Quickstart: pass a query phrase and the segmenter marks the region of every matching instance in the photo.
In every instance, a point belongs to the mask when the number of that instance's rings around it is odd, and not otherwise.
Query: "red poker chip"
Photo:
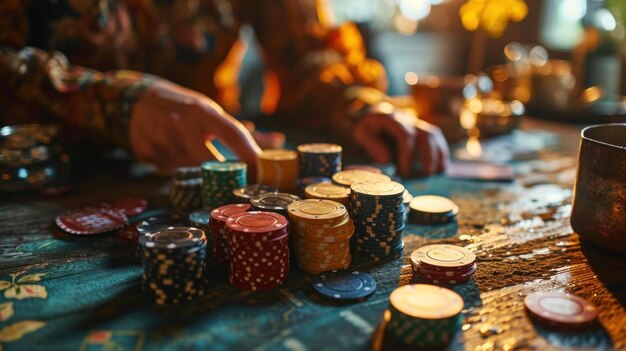
[[[428,282],[432,284],[441,285],[454,285],[466,283],[469,279],[469,278],[450,279],[438,278],[430,278],[422,274],[421,272],[417,271],[413,271],[416,277],[417,277],[421,280]]]
[[[129,217],[138,215],[145,211],[148,207],[148,203],[146,199],[134,197],[129,197],[125,198],[121,198],[110,202],[104,202],[101,206],[118,210],[122,212]]]
[[[474,253],[462,247],[454,245],[437,244],[423,246],[412,252],[410,257],[412,265],[419,265],[420,269],[445,272],[453,271],[460,272],[465,272],[469,270],[475,262],[476,257]]]
[[[230,231],[229,240],[235,240],[235,242],[247,243],[251,245],[259,243],[266,243],[269,245],[285,239],[288,235],[288,231],[280,231],[268,233],[267,234],[245,233],[234,231]]]
[[[444,271],[428,270],[423,267],[419,266],[416,268],[421,273],[429,277],[445,279],[459,279],[468,278],[474,274],[477,269],[477,265],[474,263],[469,270],[465,271]]]
[[[233,215],[249,211],[252,205],[248,204],[230,204],[219,207],[215,209],[211,212],[211,218],[221,222],[226,222],[227,219]]]
[[[116,230],[128,225],[128,217],[122,212],[114,209],[91,207],[69,211],[57,217],[55,221],[58,227],[67,232],[72,234],[85,235],[99,234]]]
[[[238,232],[262,234],[278,232],[283,229],[288,225],[288,220],[283,216],[277,213],[261,211],[254,211],[250,212],[245,212],[233,215],[227,219],[226,223],[227,229]]]
[[[597,318],[598,312],[596,307],[590,302],[577,296],[558,292],[537,292],[528,295],[523,301],[529,314],[536,320],[549,325],[566,328],[578,328],[588,326]]]
[[[120,239],[130,241],[136,243],[138,242],[137,229],[137,224],[132,224],[125,227],[124,227],[116,232],[116,237]]]

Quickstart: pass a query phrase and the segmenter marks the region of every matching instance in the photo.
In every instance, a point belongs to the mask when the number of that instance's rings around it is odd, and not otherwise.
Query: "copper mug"
[[[573,228],[583,239],[615,252],[626,254],[626,123],[616,123],[590,126],[582,130],[581,135],[576,183],[574,188],[573,205],[570,221]]]

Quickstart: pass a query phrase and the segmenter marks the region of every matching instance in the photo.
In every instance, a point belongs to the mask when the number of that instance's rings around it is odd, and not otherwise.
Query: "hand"
[[[220,160],[225,158],[209,142],[216,138],[231,150],[244,162],[248,165],[248,176],[255,180],[256,156],[261,150],[246,127],[228,114],[212,100],[201,94],[164,80],[159,80],[150,87],[135,104],[130,124],[130,136],[132,148],[137,159],[154,164],[161,170],[172,170],[177,167],[186,166],[197,166],[208,160]]]
[[[445,138],[438,127],[418,119],[411,113],[395,109],[388,112],[374,112],[366,115],[357,120],[352,130],[352,136],[357,145],[363,148],[370,158],[377,163],[387,163],[396,161],[398,172],[402,176],[408,176],[414,173],[422,175],[431,175],[444,170],[449,157],[449,150]],[[421,165],[416,173],[415,163]]]

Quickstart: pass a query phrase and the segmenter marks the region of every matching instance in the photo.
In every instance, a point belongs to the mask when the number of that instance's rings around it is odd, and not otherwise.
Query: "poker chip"
[[[410,210],[410,202],[412,201],[413,197],[408,190],[404,190],[406,191],[403,194],[403,203],[405,211],[404,219],[407,224],[409,222],[408,218]]]
[[[401,184],[390,181],[373,183],[356,183],[351,186],[350,205],[350,210],[355,226],[355,234],[352,238],[352,245],[355,252],[361,256],[375,261],[392,260],[401,257],[404,246],[402,238],[402,233],[405,227],[405,212],[403,202],[404,188]]]
[[[350,271],[344,270],[340,271],[334,270],[331,272],[325,273],[315,277],[312,282],[313,288],[321,295],[328,298],[336,300],[355,300],[364,298],[373,294],[376,290],[377,285],[374,279],[368,274],[357,271]]]
[[[86,207],[86,208],[71,210],[56,217],[55,222],[59,228],[71,234],[82,235],[88,235],[99,234],[113,231],[122,228],[128,224],[128,218],[122,211],[105,207]]]
[[[351,264],[350,239],[354,233],[354,225],[345,206],[335,201],[320,199],[308,199],[294,202],[288,206],[288,214],[291,221],[293,230],[292,235],[296,261],[301,270],[314,274],[318,274],[330,270],[345,269]]]
[[[254,291],[271,289],[280,286],[285,280],[289,271],[289,241],[288,220],[283,216],[274,212],[256,211],[238,213],[230,216],[226,221],[226,226],[228,241],[228,252],[230,265],[229,276],[229,282],[234,286],[242,289]]]
[[[263,211],[271,211],[283,214],[287,209],[292,202],[300,200],[300,197],[292,194],[286,193],[268,193],[256,196],[255,196],[250,199],[250,203],[255,209]]]
[[[185,226],[187,222],[184,217],[176,214],[169,214],[165,215],[157,216],[150,217],[138,223],[136,226],[137,241],[141,237],[157,230],[168,227],[176,227]]]
[[[461,284],[467,282],[476,271],[475,254],[468,250],[462,247],[453,245],[436,244],[423,246],[412,252],[410,258],[413,273],[420,279],[434,284],[449,285]]]
[[[412,261],[418,261],[419,265],[427,267],[433,270],[452,270],[463,271],[470,267],[474,264],[476,257],[474,253],[460,246],[444,244],[434,244],[420,247],[412,253],[411,257]]]
[[[202,177],[179,179],[183,176],[175,177],[172,179],[169,196],[171,206],[177,213],[186,214],[198,208],[202,207],[203,187]]]
[[[122,212],[128,217],[136,216],[142,213],[147,209],[148,205],[147,200],[143,198],[131,197],[127,197],[108,202],[103,203],[102,206],[114,209]]]
[[[449,199],[444,197],[431,195],[415,196],[410,202],[409,219],[410,223],[421,224],[443,224],[451,222],[455,219],[459,211],[459,209],[457,205]]]
[[[371,183],[385,182],[389,182],[392,180],[387,176],[379,173],[375,173],[368,170],[356,169],[351,170],[343,170],[334,174],[332,178],[333,182],[339,185],[344,186],[349,188],[354,184],[366,182]]]
[[[236,200],[233,191],[246,185],[247,181],[247,167],[245,163],[241,162],[231,162],[208,161],[201,164],[203,189],[202,194],[203,206],[209,209],[213,209],[226,204],[232,203]]]
[[[367,165],[363,165],[355,164],[353,165],[347,165],[343,167],[343,171],[354,170],[360,170],[367,171],[373,173],[382,174],[382,170],[378,168],[373,166]]]
[[[331,183],[332,181],[330,178],[317,176],[319,177],[313,177],[299,178],[297,183],[298,185],[298,193],[297,193],[299,196],[306,197],[305,190],[308,186],[315,184],[324,183]]]
[[[175,170],[174,174],[173,179],[177,180],[181,180],[192,179],[201,178],[202,174],[202,168],[200,167],[180,167]]]
[[[277,193],[278,189],[267,185],[261,184],[253,184],[233,190],[233,194],[238,202],[243,203],[249,203],[251,198],[255,196],[262,195],[268,193]]]
[[[131,224],[127,226],[122,228],[117,231],[115,236],[120,239],[136,243],[138,242],[138,238],[136,232],[136,224]]]
[[[427,348],[440,348],[449,344],[461,327],[462,319],[461,313],[464,303],[462,297],[453,291],[445,288],[426,284],[412,284],[398,287],[390,294],[390,307],[391,317],[387,327],[388,333],[397,340],[412,347]]]
[[[598,314],[597,308],[593,304],[578,296],[557,292],[537,292],[529,294],[525,297],[524,302],[527,310],[533,319],[539,322],[553,327],[570,328],[579,328],[588,326],[594,322]]]
[[[232,204],[219,207],[210,212],[210,218],[208,222],[209,234],[212,244],[212,251],[214,259],[219,263],[226,263],[229,261],[228,248],[228,235],[226,227],[226,222],[229,217],[237,214],[249,211],[251,208],[251,204]]]
[[[259,154],[256,159],[257,167],[257,183],[267,185],[277,189],[282,192],[294,192],[296,188],[299,171],[298,153],[292,150],[276,149],[268,149]]]
[[[206,285],[205,263],[206,253],[206,236],[202,230],[190,227],[169,227],[159,229],[139,238],[139,247],[141,248],[143,268],[143,288],[146,294],[157,304],[174,304],[192,300],[197,297],[203,295]]]
[[[331,182],[323,182],[321,183],[316,183],[309,185],[305,188],[304,194],[306,198],[313,199],[326,199],[335,201],[340,203],[346,206],[349,204],[350,194],[351,190],[348,188],[330,183]]]
[[[204,209],[200,209],[192,212],[188,216],[190,224],[193,227],[201,229],[205,234],[207,241],[207,247],[209,251],[212,250],[212,238],[210,229],[209,224],[211,217],[211,211]],[[207,255],[208,258],[212,255]]]
[[[183,227],[187,225],[187,220],[183,216],[176,214],[163,214],[165,215],[154,216],[147,218],[136,224],[130,227],[134,227],[135,241],[138,242],[141,237],[145,236],[162,229],[170,227]],[[137,245],[136,257],[141,258],[142,254],[141,247]]]
[[[342,148],[340,145],[323,143],[311,143],[309,144],[302,144],[297,147],[297,150],[299,154],[299,168],[300,178],[314,177],[318,177],[318,176],[330,178],[336,173],[340,171],[342,166]]]

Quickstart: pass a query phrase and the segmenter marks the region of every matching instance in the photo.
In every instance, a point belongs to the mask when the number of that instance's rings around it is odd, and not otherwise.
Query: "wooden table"
[[[452,180],[441,177],[403,181],[413,195],[434,194],[449,196],[462,208],[456,224],[440,226],[409,226],[405,232],[405,254],[403,259],[378,265],[360,261],[354,263],[353,268],[369,272],[378,282],[378,291],[367,300],[351,304],[338,304],[319,298],[310,286],[311,277],[294,267],[284,288],[262,293],[248,293],[228,286],[218,269],[211,273],[212,287],[206,297],[185,305],[157,307],[144,300],[140,289],[141,267],[134,255],[134,246],[111,235],[78,238],[60,234],[54,229],[53,218],[68,208],[124,196],[146,197],[153,208],[167,206],[168,180],[156,177],[136,178],[128,176],[128,163],[107,161],[92,163],[90,170],[82,169],[74,192],[58,198],[44,198],[33,195],[0,196],[0,350],[154,350],[158,349],[213,350],[340,350],[397,349],[379,328],[391,292],[396,286],[419,281],[412,277],[408,255],[419,246],[432,243],[454,243],[476,251],[479,269],[470,282],[452,288],[465,298],[464,326],[448,349],[456,350],[626,350],[626,257],[615,255],[581,242],[569,225],[571,190],[574,182],[579,128],[529,120],[523,124],[524,133],[511,138],[530,144],[538,135],[543,142],[539,152],[518,154],[512,163],[517,175],[515,183]],[[599,322],[591,328],[576,332],[556,331],[533,324],[525,312],[522,300],[525,295],[536,290],[558,290],[576,294],[596,304],[599,309]]]

